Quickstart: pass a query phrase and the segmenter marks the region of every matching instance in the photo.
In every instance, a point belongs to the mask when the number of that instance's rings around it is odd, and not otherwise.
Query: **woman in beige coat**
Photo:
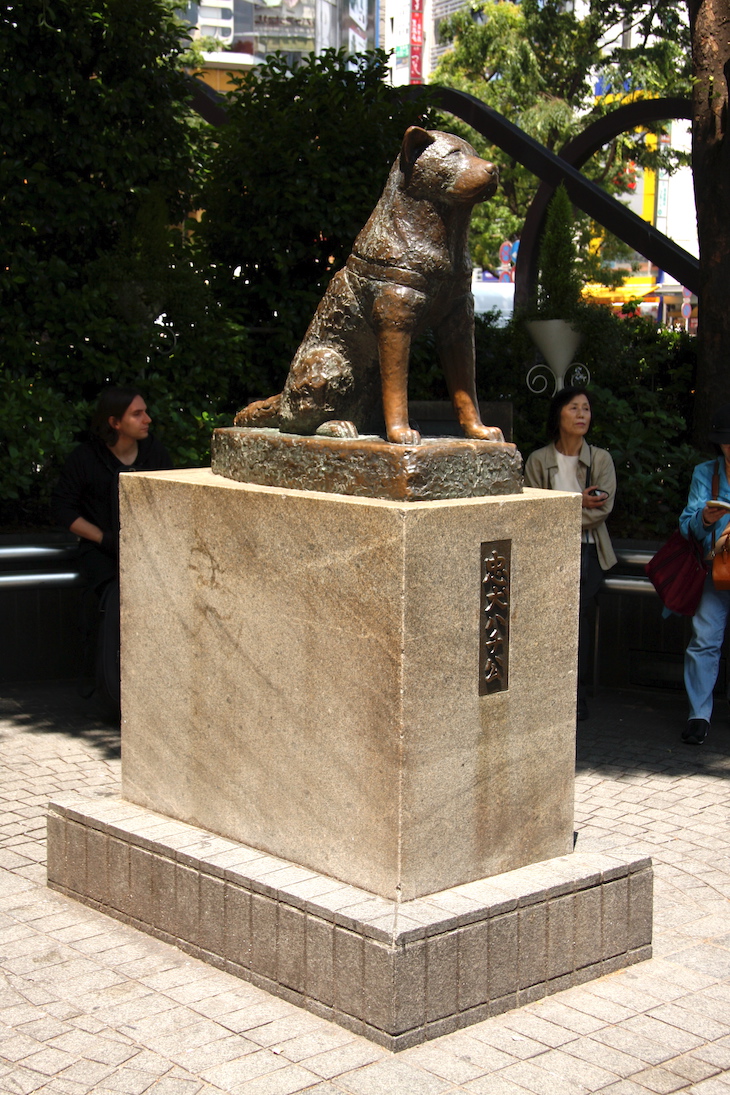
[[[582,720],[589,717],[584,689],[590,678],[590,637],[595,598],[603,579],[603,573],[617,562],[605,523],[614,505],[616,486],[615,468],[610,454],[605,450],[589,445],[585,438],[591,423],[591,408],[589,396],[585,388],[563,388],[553,397],[548,414],[546,433],[551,440],[548,445],[533,452],[528,459],[525,468],[525,482],[527,486],[576,492],[582,495],[582,520],[577,719]]]

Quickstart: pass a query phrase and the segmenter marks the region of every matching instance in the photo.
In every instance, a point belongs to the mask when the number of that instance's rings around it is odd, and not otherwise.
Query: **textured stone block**
[[[86,846],[87,828],[75,821],[68,821],[66,828],[65,852],[66,858],[66,883],[72,891],[82,893],[86,891]]]
[[[544,901],[529,907],[520,909],[518,914],[519,928],[518,960],[519,964],[519,984],[523,988],[546,981],[547,975],[547,909]]]
[[[252,893],[250,897],[251,937],[250,968],[255,972],[275,982],[277,977],[277,949],[278,913],[276,901],[262,895]]]
[[[117,900],[122,902],[118,907],[124,912],[138,920],[153,926],[162,927],[165,922],[157,892],[160,882],[161,872],[157,861],[159,857],[152,856],[147,849],[132,844],[129,848],[128,868],[129,872],[129,885],[127,895],[120,892]],[[172,895],[165,895],[167,902],[174,902],[174,879],[170,878],[168,883],[172,885]]]
[[[152,901],[156,911],[157,923],[164,932],[174,937],[178,936],[177,929],[177,915],[175,893],[175,861],[163,856],[155,856],[152,861],[154,865],[152,876]]]
[[[405,446],[390,443],[378,437],[363,437],[352,439],[281,434],[278,430],[229,427],[214,430],[211,453],[213,472],[239,482],[380,499],[426,501],[519,493],[522,488],[522,459],[514,445],[461,438],[424,438],[419,445]]]
[[[106,833],[98,829],[88,827],[86,843],[87,871],[87,890],[93,884],[94,891],[98,894],[98,899],[102,904],[106,904],[108,900],[108,849],[109,839]]]
[[[334,1005],[338,1011],[360,1017],[363,1013],[363,987],[364,975],[363,940],[360,935],[339,927],[334,927]]]
[[[398,953],[393,947],[377,943],[372,943],[363,947],[363,1006],[362,1017],[368,1024],[395,1034],[395,1017],[396,997],[395,988],[397,976],[396,967],[399,957]]]
[[[64,889],[68,888],[66,845],[66,818],[50,810],[47,819],[47,877],[49,882]]]
[[[547,906],[547,965],[546,974],[548,979],[553,979],[570,973],[574,967],[574,922],[575,914],[573,895],[550,900]]]
[[[582,890],[575,894],[574,908],[575,912],[574,926],[575,968],[579,969],[595,963],[599,953],[603,958],[603,949],[601,943],[601,918],[602,914],[600,886]]]
[[[277,947],[277,981],[301,993],[305,992],[306,980],[306,915],[300,910],[281,902],[277,902],[278,918]]]
[[[573,839],[574,705],[570,651],[576,647],[577,631],[570,590],[578,591],[579,498],[550,490],[431,502],[399,502],[243,484],[199,469],[122,477],[121,490],[122,688],[125,797],[166,816],[195,821],[211,832],[298,865],[289,879],[300,879],[299,865],[390,900],[406,900],[571,852]],[[484,695],[483,569],[497,544],[511,546],[509,669],[503,691]],[[263,894],[278,886],[277,868],[263,857],[248,883]],[[140,830],[136,839],[164,840],[160,822]],[[185,852],[184,835],[166,841]],[[555,675],[555,657],[568,669]]]
[[[455,1013],[458,1009],[458,937],[455,932],[429,937],[426,943],[426,1021],[430,1023]]]
[[[200,876],[198,871],[178,863],[175,873],[175,911],[176,917],[175,934],[180,938],[199,944],[199,900]]]
[[[225,885],[225,906],[224,951],[226,959],[245,969],[251,968],[251,943],[252,939],[251,918],[251,892],[228,882]]]
[[[484,920],[464,927],[459,934],[458,979],[458,1007],[463,1011],[487,1002],[489,998],[489,922]]]
[[[124,912],[128,906],[130,899],[129,854],[130,848],[129,844],[119,839],[111,838],[108,845],[108,902],[112,910]]]
[[[395,974],[395,994],[396,998],[394,1020],[394,1033],[425,1027],[427,994],[426,990],[427,968],[426,954],[427,944],[423,941],[397,947]]]
[[[629,875],[629,917],[628,940],[629,948],[633,950],[649,944],[652,938],[653,912],[653,872],[650,868]]]
[[[624,877],[608,883],[602,889],[602,929],[603,955],[604,959],[610,959],[616,955],[625,953],[629,947],[629,911],[628,900],[629,886],[628,877]]]
[[[204,873],[200,876],[199,885],[200,919],[198,936],[201,948],[212,954],[225,955],[225,883],[220,879]]]
[[[308,913],[306,921],[306,992],[308,996],[318,1000],[327,1007],[334,1005],[334,927],[332,923],[321,919]]]
[[[509,995],[518,989],[519,958],[518,953],[518,917],[513,913],[495,917],[489,921],[489,994],[492,1001]]]

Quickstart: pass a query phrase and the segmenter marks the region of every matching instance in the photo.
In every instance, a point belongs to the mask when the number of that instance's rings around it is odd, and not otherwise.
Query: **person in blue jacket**
[[[700,603],[692,620],[692,635],[685,654],[684,677],[689,703],[689,719],[681,738],[684,742],[698,746],[706,740],[713,708],[713,691],[717,679],[721,652],[730,606],[730,591],[718,591],[714,587],[710,570],[706,579]],[[694,468],[687,504],[680,517],[680,530],[685,537],[693,535],[702,546],[704,557],[708,559],[713,548],[713,532],[716,547],[730,534],[730,512],[726,508],[711,504],[716,497],[730,506],[730,403],[716,411],[708,438],[717,448],[718,456]],[[718,471],[718,493],[713,494],[713,475]]]

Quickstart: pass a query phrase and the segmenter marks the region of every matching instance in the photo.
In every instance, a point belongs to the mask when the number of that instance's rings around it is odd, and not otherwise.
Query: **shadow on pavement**
[[[710,772],[715,776],[730,776],[730,709],[724,697],[716,696],[712,727],[706,742],[701,746],[686,745],[680,740],[687,718],[687,700],[682,690],[612,690],[602,687],[589,702],[590,717],[577,726],[576,766],[578,773],[593,770],[616,776],[620,770],[684,775],[690,772]]]
[[[80,695],[75,682],[52,682],[23,682],[16,684],[4,684],[0,686],[0,741],[18,732],[36,734],[55,733],[81,739],[97,748],[102,756],[108,759],[120,757],[121,739],[119,723],[93,700]]]

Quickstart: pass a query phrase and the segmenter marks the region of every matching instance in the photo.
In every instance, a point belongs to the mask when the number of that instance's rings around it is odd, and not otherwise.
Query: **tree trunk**
[[[693,169],[700,256],[700,275],[697,378],[693,430],[695,442],[705,448],[714,409],[730,401],[730,189],[729,85],[730,81],[730,0],[688,0],[692,38],[692,54],[695,83],[693,97]]]

